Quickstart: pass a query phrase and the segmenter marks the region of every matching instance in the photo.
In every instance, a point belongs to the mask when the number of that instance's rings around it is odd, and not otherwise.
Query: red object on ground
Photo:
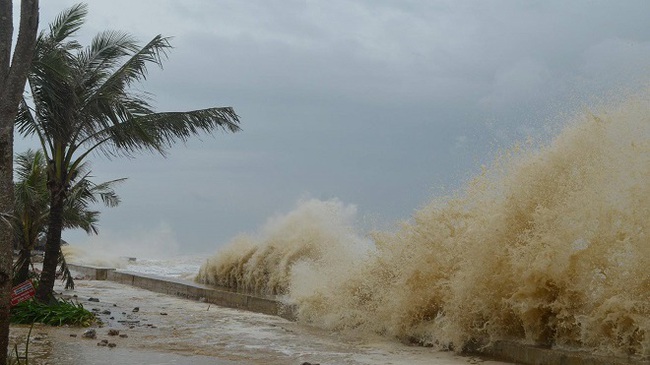
[[[35,290],[31,280],[26,280],[25,282],[21,283],[16,286],[12,288],[11,299],[11,306],[14,306],[19,303],[23,301],[27,300],[31,298],[35,295]]]

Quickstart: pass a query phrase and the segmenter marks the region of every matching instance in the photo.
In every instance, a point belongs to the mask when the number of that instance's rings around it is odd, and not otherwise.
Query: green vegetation
[[[43,268],[36,297],[44,303],[50,299],[54,284],[61,242],[61,232],[64,227],[64,206],[74,179],[79,173],[79,168],[92,152],[110,157],[131,156],[140,151],[150,151],[162,154],[177,141],[187,141],[190,137],[219,130],[234,132],[239,130],[239,118],[231,107],[210,108],[183,112],[155,112],[150,104],[151,96],[132,87],[147,78],[147,65],[161,66],[171,47],[168,38],[158,35],[142,47],[128,32],[104,31],[95,36],[88,47],[83,47],[73,38],[84,23],[87,13],[87,5],[79,4],[61,13],[38,38],[31,69],[28,78],[30,94],[23,101],[16,120],[16,129],[22,136],[37,136],[48,164],[47,168],[49,199],[49,211]]]
[[[70,325],[87,327],[97,320],[95,316],[92,312],[85,309],[81,304],[63,300],[57,300],[47,304],[33,300],[28,300],[18,304],[11,309],[11,323],[20,324],[24,324],[41,323],[53,326]]]

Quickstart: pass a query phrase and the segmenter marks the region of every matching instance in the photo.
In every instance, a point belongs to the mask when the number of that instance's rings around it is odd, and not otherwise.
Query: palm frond
[[[38,129],[32,110],[27,103],[23,97],[19,109],[15,122],[15,126],[17,131],[22,135],[30,136],[38,133]]]
[[[61,12],[51,24],[50,22],[49,29],[51,38],[56,42],[61,42],[80,29],[83,24],[88,13],[88,5],[81,3],[73,6]]]
[[[80,78],[79,84],[84,86],[84,90],[88,91],[92,90],[102,83],[120,64],[123,58],[138,51],[137,43],[134,37],[127,33],[118,31],[104,31],[95,36],[92,41],[90,46],[83,51],[79,53],[75,60]]]
[[[145,150],[154,151],[164,154],[165,149],[172,146],[177,141],[186,142],[190,137],[199,135],[203,132],[207,134],[220,129],[227,132],[236,132],[240,130],[240,120],[232,107],[221,107],[196,110],[185,112],[169,112],[153,113],[137,117],[106,129],[92,137],[94,145],[88,148],[88,152],[97,148],[104,154],[108,156],[119,155],[129,155],[134,152]]]
[[[151,62],[162,68],[162,61],[167,58],[167,50],[171,48],[168,37],[157,35],[152,40],[139,50],[132,54],[130,58],[123,63],[120,67],[115,70],[96,87],[90,90],[89,95],[83,107],[85,113],[94,113],[94,111],[98,111],[103,114],[107,113],[116,115],[120,115],[119,110],[115,107],[120,105],[129,94],[127,88],[135,82],[146,79],[148,73],[147,66]],[[147,105],[146,101],[139,100],[140,105]],[[102,118],[99,121],[110,121],[111,118]],[[116,118],[113,120],[124,120],[124,118]]]

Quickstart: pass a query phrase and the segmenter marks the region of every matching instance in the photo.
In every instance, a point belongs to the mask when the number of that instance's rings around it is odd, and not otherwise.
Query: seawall
[[[283,304],[278,298],[260,296],[238,292],[227,289],[204,285],[190,281],[170,278],[166,278],[150,275],[125,271],[118,271],[113,268],[68,264],[69,269],[91,280],[108,280],[156,292],[205,302],[225,307],[240,309],[282,317],[289,320],[295,320],[293,306]]]
[[[221,306],[278,316],[290,320],[295,320],[295,311],[293,307],[284,303],[275,297],[267,297],[238,292],[227,289],[200,284],[190,281],[116,270],[113,268],[68,264],[70,270],[92,280],[108,280],[145,289],[152,291],[210,303]],[[584,352],[543,348],[539,347],[504,341],[498,341],[488,346],[467,350],[467,354],[476,354],[519,364],[536,365],[650,365],[650,359],[607,357],[599,356]]]

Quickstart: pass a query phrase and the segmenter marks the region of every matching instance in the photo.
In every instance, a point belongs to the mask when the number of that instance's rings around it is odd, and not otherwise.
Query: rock
[[[99,299],[98,298],[94,298],[92,297],[88,299],[88,301],[93,302],[99,302]]]
[[[82,335],[83,338],[95,339],[96,337],[96,330],[92,329],[87,329]]]
[[[116,318],[112,316],[108,319],[114,320]]]
[[[77,334],[70,334],[70,337],[77,337]]]
[[[111,313],[111,312],[107,310],[103,310],[105,311],[102,311],[102,314],[106,315],[110,315]]]
[[[113,304],[113,307],[117,307],[117,305],[115,304]]]
[[[127,338],[129,336],[126,334],[120,334],[119,337],[123,338]]]
[[[98,312],[101,310],[97,308],[95,308],[90,309],[94,312]]]
[[[107,343],[102,342],[98,342],[97,345],[98,346],[107,346]]]
[[[125,325],[134,325],[139,323],[141,321],[137,320],[120,320],[116,321]]]
[[[318,363],[312,363],[308,362],[304,362],[300,365],[321,365]]]
[[[111,348],[113,348],[117,346],[115,343],[108,343],[108,347]]]
[[[133,312],[139,312],[139,307],[135,307],[132,311]]]
[[[108,334],[110,336],[115,336],[119,335],[120,331],[116,329],[109,329]]]
[[[165,312],[161,312],[160,315],[167,316],[165,315],[169,315]]]

